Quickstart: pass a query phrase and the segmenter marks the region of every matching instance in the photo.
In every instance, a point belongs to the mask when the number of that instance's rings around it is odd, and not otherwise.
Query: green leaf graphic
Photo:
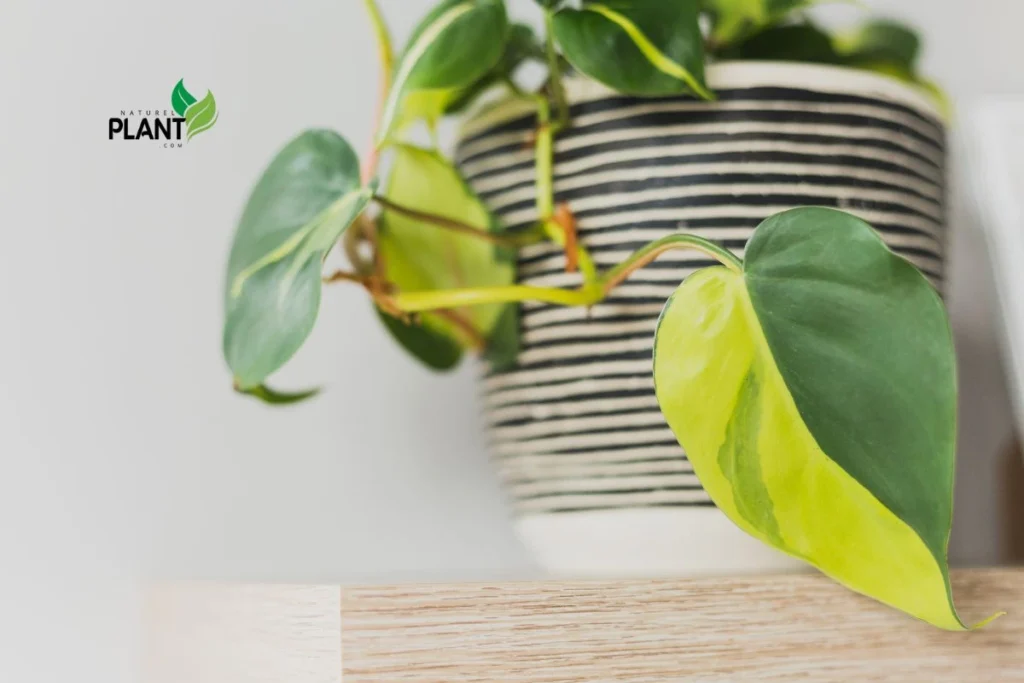
[[[718,507],[747,533],[776,548],[804,560],[850,588],[947,630],[964,629],[952,603],[946,549],[950,531],[956,427],[955,357],[947,316],[938,294],[922,273],[891,251],[869,225],[852,215],[826,208],[805,207],[777,214],[762,223],[748,243],[742,268],[709,267],[687,278],[668,301],[655,332],[654,375],[658,403],[704,486]]]
[[[195,103],[197,99],[183,86],[183,79],[180,79],[173,89],[171,98],[172,108],[178,115],[183,117],[188,107]]]
[[[187,139],[190,140],[196,135],[209,129],[215,124],[218,117],[215,100],[211,91],[208,91],[206,96],[200,101],[194,103],[188,107],[184,114],[186,121],[187,135]]]

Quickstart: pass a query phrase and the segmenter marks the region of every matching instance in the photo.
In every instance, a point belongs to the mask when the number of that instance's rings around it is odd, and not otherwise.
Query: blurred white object
[[[970,111],[968,136],[969,172],[974,196],[987,238],[1002,315],[1006,361],[1010,370],[1018,433],[1024,433],[1024,273],[1020,266],[1024,251],[1024,96],[986,98]]]

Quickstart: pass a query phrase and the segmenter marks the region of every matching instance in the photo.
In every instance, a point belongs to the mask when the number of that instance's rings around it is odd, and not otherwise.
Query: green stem
[[[379,161],[380,150],[376,142],[379,133],[381,117],[391,86],[391,80],[394,67],[394,53],[390,34],[376,0],[363,0],[373,25],[377,41],[380,64],[380,89],[374,119],[374,130],[362,169],[362,179],[364,183],[369,182],[376,174]]]
[[[558,54],[555,45],[554,38],[553,11],[544,11],[545,25],[545,47],[548,65],[552,96],[556,105],[558,116],[556,126],[559,131],[568,125],[570,116],[568,101],[562,81]]]
[[[389,85],[394,63],[394,54],[391,37],[382,14],[375,0],[363,0],[373,25],[378,46],[381,67],[384,74],[384,84]]]
[[[636,252],[625,261],[608,272],[602,279],[602,286],[605,296],[633,273],[657,259],[661,254],[678,249],[700,251],[736,273],[742,273],[743,262],[729,251],[704,238],[687,234],[676,234],[654,241]]]
[[[742,262],[730,252],[703,238],[694,235],[680,234],[660,239],[637,251],[621,264],[604,275],[597,283],[573,290],[515,285],[501,287],[460,289],[399,293],[392,296],[389,301],[399,310],[411,313],[478,305],[535,301],[565,306],[592,306],[605,298],[634,272],[650,263],[662,254],[672,250],[695,250],[701,252],[737,273],[742,272]]]
[[[538,231],[534,230],[516,234],[494,234],[476,226],[446,217],[418,210],[398,204],[380,195],[374,195],[373,200],[383,208],[388,211],[447,230],[451,232],[485,241],[501,246],[517,249],[523,246],[537,243],[544,240],[545,236]]]
[[[561,227],[553,218],[555,209],[554,202],[554,138],[555,132],[550,119],[550,106],[546,98],[542,96],[537,98],[538,114],[538,126],[536,136],[536,156],[535,165],[537,194],[536,205],[541,227],[551,240],[560,246],[565,247],[566,237]],[[585,283],[592,286],[598,278],[597,269],[588,251],[580,245],[577,249],[577,261]]]
[[[539,218],[542,222],[551,217],[554,212],[553,164],[554,152],[554,136],[550,119],[550,106],[546,98],[540,96],[537,101],[538,111],[538,125],[536,135],[536,152],[535,165],[537,193],[536,200],[536,206]]]
[[[600,296],[592,291],[534,287],[522,285],[511,285],[502,287],[475,288],[401,293],[393,295],[390,300],[399,310],[410,313],[424,312],[442,309],[456,309],[462,307],[489,304],[512,303],[527,301],[536,301],[566,306],[588,306],[600,301]]]

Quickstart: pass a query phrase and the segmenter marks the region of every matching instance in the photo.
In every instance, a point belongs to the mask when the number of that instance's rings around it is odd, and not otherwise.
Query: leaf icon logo
[[[207,95],[201,100],[191,105],[186,109],[185,114],[187,133],[187,139],[190,140],[196,135],[209,129],[214,125],[218,117],[215,100],[212,92],[208,91]]]
[[[189,106],[196,103],[196,99],[184,86],[182,78],[174,87],[171,98],[172,108],[180,117],[184,117]]]
[[[210,90],[202,100],[197,100],[185,87],[181,78],[172,91],[171,102],[173,110],[180,116],[186,119],[187,140],[191,140],[196,135],[209,129],[216,123],[218,116],[215,98]]]

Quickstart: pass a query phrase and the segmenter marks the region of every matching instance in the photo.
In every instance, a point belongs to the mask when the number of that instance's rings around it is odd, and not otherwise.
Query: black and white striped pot
[[[684,97],[651,100],[619,96],[584,78],[568,80],[573,125],[556,140],[556,200],[568,202],[578,219],[581,238],[601,267],[612,267],[649,241],[683,230],[716,240],[741,255],[752,230],[768,215],[799,205],[824,205],[852,211],[875,225],[889,245],[940,283],[943,274],[945,143],[944,127],[933,105],[916,91],[888,78],[841,68],[775,63],[722,63],[707,74],[719,100],[711,104]],[[485,374],[483,397],[495,461],[514,506],[518,530],[543,567],[560,574],[605,575],[770,571],[791,566],[791,561],[743,535],[713,506],[660,412],[651,378],[653,331],[665,300],[686,276],[709,263],[691,253],[671,253],[636,274],[592,310],[532,304],[522,306],[522,350],[515,370]],[[510,229],[535,223],[534,156],[530,141],[535,119],[522,104],[509,102],[473,117],[462,133],[456,159],[472,187]],[[561,250],[547,244],[523,249],[518,265],[519,281],[535,286],[573,287],[579,276],[566,274]]]

